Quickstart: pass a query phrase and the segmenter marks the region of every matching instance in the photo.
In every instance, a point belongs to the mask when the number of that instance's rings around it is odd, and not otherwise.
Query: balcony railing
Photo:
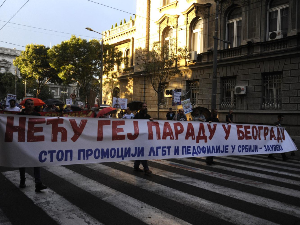
[[[130,29],[134,27],[135,25],[135,20],[130,20],[130,21],[122,25],[120,25],[117,27],[111,29],[104,32],[104,37],[107,38],[114,35],[118,34],[122,32]]]
[[[255,43],[249,42],[245,45],[240,46],[235,48],[228,49],[218,50],[218,60],[222,60],[226,61],[226,60],[238,58],[242,57],[246,58],[251,56],[260,56],[277,53],[281,53],[284,51],[290,51],[294,50],[299,49],[300,46],[299,35],[289,37],[270,41],[263,42],[259,42]],[[198,55],[197,63],[213,62],[213,51],[208,51]]]

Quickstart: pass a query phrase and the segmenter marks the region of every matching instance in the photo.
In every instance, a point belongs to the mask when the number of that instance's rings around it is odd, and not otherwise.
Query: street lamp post
[[[102,104],[102,86],[103,70],[103,40],[102,38],[100,42],[101,48],[101,54],[100,61],[101,59],[100,73],[99,82],[100,80],[99,84],[100,82],[99,88],[100,86],[99,97],[99,108]],[[88,27],[84,28],[88,30],[99,34],[102,35],[102,33],[96,31]]]

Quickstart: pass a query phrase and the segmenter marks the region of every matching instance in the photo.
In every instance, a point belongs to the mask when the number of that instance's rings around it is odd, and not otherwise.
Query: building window
[[[288,20],[289,4],[288,6],[289,0],[274,0],[270,2],[268,15],[269,17],[269,38],[270,40],[283,38],[287,36],[288,26]]]
[[[203,53],[203,43],[202,39],[203,29],[203,20],[201,19],[199,19],[195,21],[192,27],[192,35],[191,44],[192,48],[191,49],[192,51],[196,51],[199,55],[202,51]]]
[[[282,74],[269,74],[263,76],[263,90],[262,105],[262,109],[266,109],[266,110],[270,109],[274,110],[283,108],[282,107]]]
[[[185,97],[186,99],[190,99],[190,101],[192,104],[193,105],[198,105],[199,88],[199,80],[194,80],[190,81],[186,81],[186,92]]]
[[[229,46],[230,48],[237,47],[241,45],[242,24],[242,10],[240,7],[232,10],[229,14],[227,20],[227,39],[230,43]]]
[[[162,49],[163,51],[167,50],[166,54],[170,56],[172,53],[174,45],[173,40],[174,42],[173,35],[173,29],[171,27],[167,27],[163,32],[163,39],[162,37],[163,43],[161,44],[165,47]],[[162,53],[165,54],[165,52]],[[166,47],[168,48],[165,48]]]
[[[161,6],[165,6],[173,2],[175,0],[161,0]]]
[[[124,52],[123,63],[122,67],[123,69],[126,68],[130,67],[130,49],[126,49]]]
[[[236,106],[236,95],[235,97],[234,91],[236,84],[236,78],[234,77],[227,77],[221,79],[221,109],[234,109]]]

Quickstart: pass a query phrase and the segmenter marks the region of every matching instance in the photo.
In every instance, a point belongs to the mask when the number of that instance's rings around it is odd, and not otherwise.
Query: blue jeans
[[[134,163],[134,167],[135,169],[139,168],[139,165],[142,164],[144,168],[144,172],[145,171],[149,170],[148,163],[148,161],[146,160],[135,160]]]

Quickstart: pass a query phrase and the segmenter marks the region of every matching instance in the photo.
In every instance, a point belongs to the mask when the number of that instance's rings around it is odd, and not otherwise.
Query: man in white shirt
[[[131,111],[129,107],[127,107],[126,112],[127,113],[123,115],[123,119],[133,119],[134,117],[134,115]]]
[[[13,111],[20,112],[20,108],[15,105],[16,104],[16,100],[15,99],[11,99],[9,100],[10,106],[5,108],[5,111]]]

